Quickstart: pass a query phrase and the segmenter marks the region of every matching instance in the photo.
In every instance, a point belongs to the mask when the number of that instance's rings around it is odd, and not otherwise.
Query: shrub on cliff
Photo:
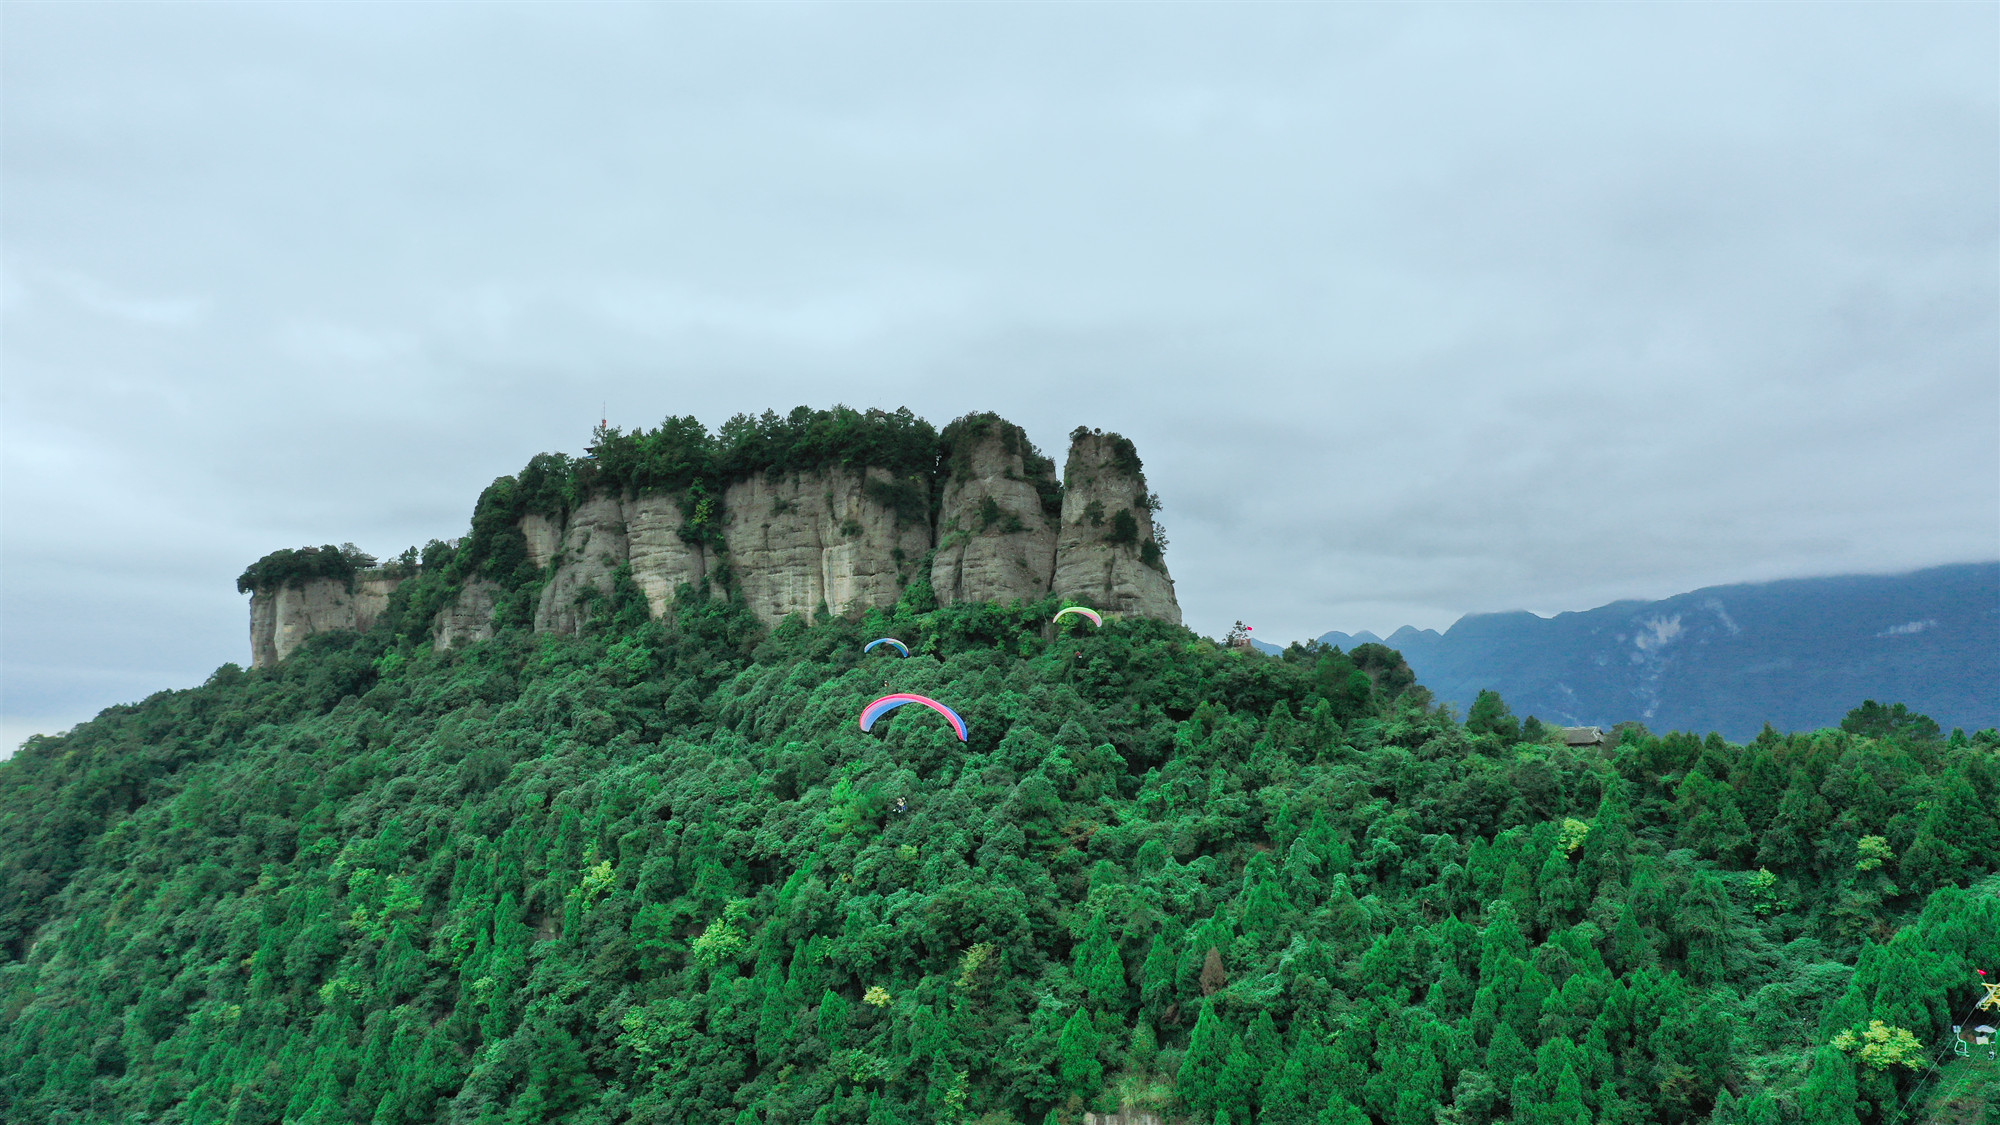
[[[934,426],[905,409],[858,411],[844,405],[821,411],[801,405],[782,417],[772,410],[755,417],[739,414],[724,423],[716,437],[718,470],[725,479],[742,479],[755,474],[818,470],[831,465],[884,468],[895,478],[918,476],[928,481],[936,475],[939,465],[939,438]]]
[[[241,593],[273,590],[286,585],[298,587],[313,579],[330,579],[344,582],[351,591],[356,571],[374,566],[377,560],[350,543],[337,547],[330,545],[273,551],[249,566],[237,579],[237,590]]]

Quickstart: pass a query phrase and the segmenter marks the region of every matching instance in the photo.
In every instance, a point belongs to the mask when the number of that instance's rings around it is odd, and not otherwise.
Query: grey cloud
[[[1780,575],[1892,569],[2000,554],[1996,113],[1992,7],[624,6],[15,6],[0,48],[0,263],[4,716],[49,719],[201,678],[245,649],[235,571],[273,547],[351,539],[378,553],[461,531],[478,488],[541,449],[578,449],[604,401],[618,425],[839,401],[908,406],[940,423],[971,409],[999,409],[1052,449],[1080,422],[1132,435],[1166,504],[1171,562],[1191,625],[1214,634],[1240,616],[1274,639],[1448,622],[1465,610],[1566,608]]]

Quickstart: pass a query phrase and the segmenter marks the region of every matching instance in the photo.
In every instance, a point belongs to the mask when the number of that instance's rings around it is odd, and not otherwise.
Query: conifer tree
[[[1854,1065],[1848,1057],[1831,1047],[1821,1047],[1814,1055],[1810,1072],[1799,1093],[1800,1122],[1804,1125],[1860,1125],[1856,1110],[1859,1092],[1857,1087]]]
[[[1232,1033],[1216,1012],[1212,1002],[1203,1000],[1181,1064],[1176,1075],[1176,1092],[1197,1117],[1210,1115],[1215,1107],[1218,1084],[1231,1048]]]
[[[1064,1087],[1073,1094],[1086,1098],[1095,1094],[1102,1084],[1102,1068],[1097,1056],[1100,1046],[1100,1037],[1083,1009],[1077,1008],[1063,1025],[1058,1045],[1059,1071]]]
[[[1573,1066],[1565,1060],[1556,1085],[1553,1097],[1547,1107],[1539,1110],[1538,1115],[1545,1125],[1591,1125],[1592,1117],[1584,1102],[1582,1084]]]
[[[1259,1125],[1313,1125],[1314,1109],[1314,1081],[1308,1071],[1304,1051],[1295,1050],[1284,1054],[1269,1068],[1259,1088]]]
[[[1094,1005],[1101,1011],[1121,1010],[1125,1004],[1126,981],[1124,965],[1117,946],[1112,940],[1101,912],[1094,915],[1085,935],[1085,940],[1075,948],[1072,959],[1073,970],[1078,981],[1085,989]]]
[[[1252,1121],[1258,1082],[1263,1074],[1256,1060],[1240,1040],[1232,1044],[1216,1082],[1215,1101],[1218,1109],[1226,1109],[1235,1121]]]

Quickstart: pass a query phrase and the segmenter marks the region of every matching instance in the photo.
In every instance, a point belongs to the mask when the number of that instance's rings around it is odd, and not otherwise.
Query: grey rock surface
[[[944,435],[942,472],[897,479],[888,469],[834,464],[818,470],[760,473],[735,481],[699,510],[715,521],[707,535],[686,537],[682,495],[601,493],[562,513],[523,515],[518,522],[530,565],[546,576],[534,601],[533,630],[574,634],[588,626],[596,597],[612,595],[618,568],[627,566],[654,619],[668,614],[678,588],[727,575],[756,618],[772,625],[794,614],[848,616],[896,604],[929,554],[928,578],[940,603],[1032,600],[1055,594],[1109,613],[1156,618],[1178,624],[1182,617],[1161,555],[1147,485],[1131,443],[1115,434],[1081,430],[1073,435],[1060,491],[1050,463],[1014,424],[986,413],[961,418]],[[363,571],[351,593],[343,582],[322,579],[253,594],[251,608],[252,666],[275,665],[308,637],[332,629],[369,629],[399,580]],[[491,638],[493,612],[507,590],[488,579],[473,579],[433,619],[432,642],[445,650]]]
[[[881,496],[896,483],[886,470],[874,468],[859,471],[835,465],[820,473],[759,474],[731,485],[725,492],[723,529],[731,570],[749,608],[761,620],[773,624],[796,612],[814,616],[823,608],[837,616],[895,604],[931,542],[928,520],[905,519]]]
[[[698,585],[708,573],[709,561],[704,546],[683,540],[681,533],[685,520],[678,498],[664,493],[649,493],[624,500],[629,559],[634,582],[645,595],[652,617],[664,617],[680,584]]]
[[[613,572],[628,561],[629,545],[622,498],[615,495],[597,495],[585,501],[568,515],[554,558],[556,571],[542,590],[534,618],[534,631],[576,634],[590,612],[579,602],[588,587],[608,596],[611,592]]]
[[[1130,442],[1115,434],[1081,431],[1074,435],[1065,467],[1063,507],[1051,593],[1088,604],[1101,611],[1154,618],[1180,624],[1181,614],[1163,558],[1145,562],[1146,546],[1155,540],[1145,478]]]
[[[344,580],[320,578],[253,592],[251,606],[252,667],[263,667],[279,663],[309,637],[333,630],[368,631],[388,604],[389,595],[403,579],[385,574],[364,572],[356,575],[352,592]]]
[[[474,578],[462,587],[453,603],[439,612],[433,627],[433,644],[441,651],[490,639],[495,633],[492,619],[500,591],[498,585],[487,580]]]
[[[952,453],[950,474],[945,480],[938,524],[938,547],[929,577],[940,605],[979,600],[1006,602],[1017,599],[1038,599],[1048,594],[1054,574],[1058,519],[1048,516],[1024,458],[1030,448],[1020,429],[996,418]],[[1053,485],[1053,473],[1043,479]]]

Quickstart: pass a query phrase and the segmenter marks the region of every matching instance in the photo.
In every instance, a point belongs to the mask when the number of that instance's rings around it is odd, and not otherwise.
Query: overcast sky
[[[2000,5],[909,5],[627,6],[10,4],[0,9],[0,631],[4,746],[248,659],[247,604],[233,577],[272,548],[351,540],[379,554],[462,533],[479,489],[542,450],[581,451],[601,410],[622,427],[806,405],[907,406],[940,426],[968,410],[998,410],[1058,457],[1078,423],[1132,436],[1164,501],[1170,564],[1190,626],[1216,636],[1241,617],[1274,642],[1520,608],[1550,613],[1719,583],[2000,558]]]

